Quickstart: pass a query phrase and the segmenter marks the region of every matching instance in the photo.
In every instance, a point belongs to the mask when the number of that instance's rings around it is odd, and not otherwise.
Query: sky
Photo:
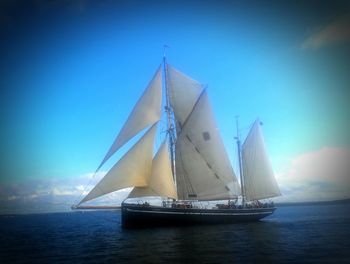
[[[350,3],[345,1],[227,1],[59,1],[0,1],[0,8],[0,96],[1,137],[0,142],[1,161],[0,166],[0,213],[18,213],[69,210],[70,205],[78,201],[87,186],[91,187],[120,156],[120,152],[91,180],[92,175],[115,138],[135,103],[151,79],[162,59],[164,43],[168,45],[167,60],[171,65],[207,86],[209,95],[221,134],[233,166],[237,173],[237,163],[235,143],[235,115],[239,115],[243,138],[251,123],[258,117],[264,122],[263,131],[276,178],[283,195],[275,200],[283,202],[318,201],[350,198],[350,108]],[[127,191],[122,191],[112,195],[109,201],[118,201]]]

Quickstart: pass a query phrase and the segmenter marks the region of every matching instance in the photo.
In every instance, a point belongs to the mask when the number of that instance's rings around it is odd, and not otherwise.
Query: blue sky
[[[79,192],[89,174],[96,169],[133,106],[161,62],[164,43],[169,45],[167,56],[170,64],[208,86],[208,90],[222,135],[234,167],[236,167],[234,142],[235,124],[234,115],[239,114],[242,129],[248,126],[258,116],[264,123],[264,133],[277,179],[284,194],[281,201],[320,200],[350,197],[348,172],[349,148],[350,48],[350,9],[347,1],[324,2],[310,1],[306,3],[270,1],[263,3],[259,1],[232,2],[196,1],[52,1],[3,1],[0,8],[1,56],[0,66],[1,98],[1,166],[0,197],[3,204],[35,203],[60,199],[58,203],[47,202],[52,207],[69,204]],[[320,164],[327,164],[321,172],[315,170]]]

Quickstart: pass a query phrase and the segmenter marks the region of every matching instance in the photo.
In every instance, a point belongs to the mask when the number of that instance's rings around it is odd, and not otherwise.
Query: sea
[[[281,206],[270,216],[261,221],[252,223],[217,225],[204,225],[180,227],[167,227],[136,229],[121,229],[120,211],[79,211],[60,213],[17,215],[0,215],[0,263],[85,263],[234,263],[350,263],[350,204],[336,204],[334,205],[313,205]]]

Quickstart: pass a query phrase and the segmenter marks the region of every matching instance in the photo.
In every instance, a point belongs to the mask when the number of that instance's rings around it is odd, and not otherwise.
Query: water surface
[[[104,263],[350,263],[350,205],[309,205],[307,206],[289,206],[279,207],[273,215],[260,222],[226,225],[214,225],[179,227],[169,227],[129,230],[122,229],[120,223],[120,211],[99,211],[41,214],[4,216],[0,216],[0,263],[95,263],[99,262]]]

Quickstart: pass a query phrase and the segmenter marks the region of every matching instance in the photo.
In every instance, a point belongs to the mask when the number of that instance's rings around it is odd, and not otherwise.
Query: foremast
[[[171,169],[175,185],[176,187],[176,178],[175,159],[175,146],[176,136],[175,127],[173,123],[174,118],[173,120],[174,115],[173,110],[170,104],[169,91],[167,84],[167,71],[166,52],[167,45],[164,45],[163,62],[164,81],[164,85],[166,101],[165,110],[167,117],[167,131],[169,143],[169,148],[171,164]]]

